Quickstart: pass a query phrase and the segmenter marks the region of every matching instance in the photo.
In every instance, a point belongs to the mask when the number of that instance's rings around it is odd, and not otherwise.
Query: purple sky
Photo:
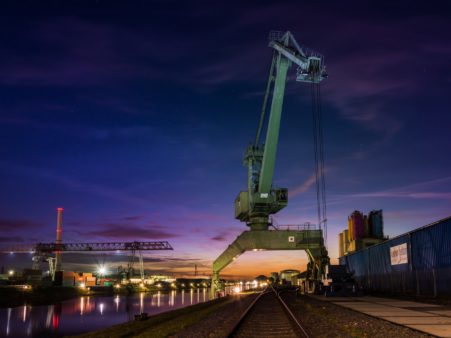
[[[180,273],[193,270],[196,263],[201,271],[209,271],[211,263],[246,226],[233,218],[233,202],[238,192],[246,187],[246,170],[241,164],[245,148],[255,135],[271,54],[266,40],[270,30],[290,30],[299,42],[325,55],[329,77],[322,85],[329,229],[328,244],[331,258],[337,258],[337,235],[347,224],[347,216],[354,210],[384,209],[386,235],[393,236],[451,215],[450,107],[451,103],[451,39],[450,5],[445,1],[417,2],[393,1],[302,4],[298,1],[249,1],[246,5],[224,1],[206,2],[136,1],[11,1],[0,4],[0,245],[55,240],[56,207],[65,207],[63,241],[103,241],[168,240],[176,251],[149,254],[147,269]],[[316,223],[310,87],[294,81],[294,66],[287,84],[274,185],[290,188],[290,205],[275,217],[279,224]],[[287,268],[303,269],[305,254],[300,252],[247,253],[224,271],[224,275],[249,275]],[[66,268],[86,269],[100,258],[65,256]],[[2,257],[0,262],[5,268],[17,263],[30,265],[29,257]],[[112,255],[105,258],[112,270],[122,258]]]

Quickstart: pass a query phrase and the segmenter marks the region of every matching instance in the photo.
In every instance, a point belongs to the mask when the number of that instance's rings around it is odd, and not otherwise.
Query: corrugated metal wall
[[[451,217],[415,230],[364,250],[340,258],[340,264],[347,266],[348,271],[353,271],[357,280],[366,290],[371,291],[412,294],[434,296],[441,294],[451,294]],[[407,263],[392,264],[390,249],[405,244],[407,245]]]

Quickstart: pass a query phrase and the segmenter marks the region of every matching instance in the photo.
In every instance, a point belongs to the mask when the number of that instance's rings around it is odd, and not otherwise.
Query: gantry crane
[[[221,287],[219,275],[221,270],[247,250],[306,250],[309,260],[308,270],[311,280],[319,280],[325,266],[329,260],[324,242],[322,229],[289,230],[285,231],[267,230],[270,224],[269,216],[276,213],[286,206],[288,202],[288,188],[273,188],[273,179],[280,125],[287,73],[293,63],[297,65],[296,81],[317,84],[327,77],[323,56],[302,46],[297,43],[290,31],[284,33],[280,32],[270,32],[269,47],[273,49],[273,56],[259,124],[257,130],[255,141],[247,147],[244,158],[244,163],[248,171],[248,183],[247,190],[240,192],[235,201],[235,218],[245,223],[251,229],[242,233],[213,263],[212,288],[212,297]],[[272,99],[267,122],[265,143],[260,143],[260,136],[266,119],[267,103],[272,89]]]
[[[55,257],[51,257],[51,254],[67,252],[65,253],[98,252],[127,251],[131,253],[129,258],[128,273],[132,270],[137,251],[138,253],[139,266],[141,279],[144,279],[144,271],[142,251],[169,250],[173,250],[172,246],[166,241],[141,242],[136,241],[132,242],[105,242],[83,243],[40,243],[27,245],[25,244],[9,248],[0,248],[0,253],[31,253],[33,256],[33,269],[39,270],[42,262],[49,262],[49,272],[54,280],[56,270]]]

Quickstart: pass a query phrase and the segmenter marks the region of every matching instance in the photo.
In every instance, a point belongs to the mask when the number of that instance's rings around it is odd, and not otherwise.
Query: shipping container
[[[95,286],[96,284],[96,277],[86,277],[85,281],[85,285],[88,286]]]
[[[360,285],[368,291],[435,296],[442,294],[451,295],[451,217],[444,219],[386,241],[380,244],[376,244],[366,249],[355,252],[343,257],[339,258],[340,264],[347,266],[348,271],[353,273]]]

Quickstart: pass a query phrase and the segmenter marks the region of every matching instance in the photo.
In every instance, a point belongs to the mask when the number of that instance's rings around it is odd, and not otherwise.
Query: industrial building
[[[348,228],[339,234],[339,258],[349,253],[366,248],[379,243],[387,239],[384,237],[383,226],[383,214],[382,210],[376,210],[370,211],[368,215],[364,215],[361,211],[355,210],[348,218]]]
[[[348,271],[353,273],[356,280],[366,291],[371,292],[406,294],[426,296],[451,295],[451,216],[441,220],[383,242],[354,252],[345,252],[339,259],[340,264],[346,266]]]

